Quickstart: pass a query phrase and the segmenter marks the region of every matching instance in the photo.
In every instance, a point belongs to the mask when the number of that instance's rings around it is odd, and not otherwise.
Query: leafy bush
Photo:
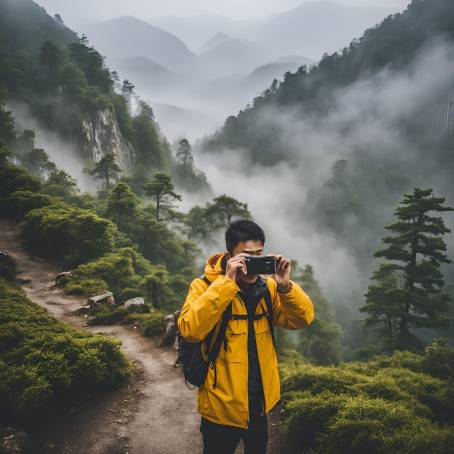
[[[430,426],[429,421],[418,417],[409,409],[400,403],[388,402],[382,399],[375,399],[362,396],[348,398],[344,405],[330,422],[327,428],[327,433],[323,438],[320,444],[320,451],[327,454],[364,454],[387,453],[387,439],[393,437],[396,431],[406,431],[421,427]]]
[[[38,179],[30,175],[24,170],[9,162],[2,162],[0,169],[0,206],[2,206],[6,197],[18,190],[35,192],[39,191],[41,185]]]
[[[31,210],[44,207],[52,204],[54,200],[48,195],[37,192],[19,190],[9,195],[5,200],[4,205],[6,214],[17,219],[21,219]]]
[[[141,306],[131,306],[127,307],[123,306],[118,306],[102,305],[96,311],[94,316],[90,319],[89,324],[97,324],[106,325],[124,321],[129,314],[138,313],[145,313],[150,311],[149,307],[145,305]]]
[[[440,424],[453,424],[454,418],[454,387],[450,379],[441,379],[427,374],[429,370],[434,374],[450,378],[450,371],[444,367],[440,368],[434,358],[449,363],[450,354],[449,347],[438,341],[426,350],[426,356],[405,352],[398,352],[391,356],[378,356],[366,362],[353,362],[334,367],[313,366],[296,359],[289,359],[281,365],[282,385],[282,399],[284,410],[285,437],[289,453],[334,454],[350,453],[387,454],[399,454],[446,453],[451,452],[454,429],[452,425],[444,427]]]
[[[85,296],[90,296],[103,290],[108,290],[113,292],[117,302],[125,301],[132,292],[135,296],[142,296],[141,286],[143,275],[152,270],[152,265],[146,260],[141,255],[131,248],[123,248],[114,253],[107,254],[79,267],[73,271],[71,276],[67,278],[64,284],[67,292],[76,293],[82,292]]]
[[[13,287],[0,278],[0,419],[4,421],[23,421],[33,419],[52,407],[80,398],[83,394],[98,389],[106,389],[119,386],[130,373],[130,366],[126,358],[121,354],[119,342],[104,336],[90,334],[70,327],[54,319],[43,309],[28,300],[22,290]]]
[[[430,346],[426,347],[424,359],[422,365],[423,370],[433,376],[443,379],[450,379],[454,380],[454,348],[448,346],[447,341],[442,339],[436,339]]]
[[[357,375],[347,370],[333,367],[321,367],[315,366],[305,363],[301,363],[296,366],[288,368],[282,367],[283,378],[282,382],[283,388],[287,391],[307,390],[316,393],[320,393],[324,391],[330,391],[334,393],[341,393],[349,391],[351,386],[359,381]]]
[[[310,448],[314,446],[318,437],[325,433],[327,427],[348,398],[348,396],[341,394],[337,395],[327,391],[314,395],[307,391],[305,392],[295,392],[288,396],[284,408],[286,417],[285,428],[286,441],[288,445],[287,448],[293,451],[297,451],[301,447]]]
[[[113,249],[114,241],[113,242],[114,227],[111,222],[100,217],[91,211],[72,207],[64,203],[53,204],[53,205],[33,210],[27,214],[21,226],[21,234],[27,248],[37,255],[63,262],[71,266],[90,261],[97,258]]]
[[[149,313],[143,314],[130,314],[125,318],[125,322],[137,325],[143,334],[148,337],[154,337],[161,336],[164,331],[164,320],[165,314],[157,311],[154,311]]]

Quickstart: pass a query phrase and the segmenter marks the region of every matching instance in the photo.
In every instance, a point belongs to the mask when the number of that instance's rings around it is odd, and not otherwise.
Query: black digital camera
[[[276,258],[273,256],[245,256],[244,258],[246,263],[247,271],[247,275],[251,275],[262,274],[268,275],[275,274],[276,270]]]

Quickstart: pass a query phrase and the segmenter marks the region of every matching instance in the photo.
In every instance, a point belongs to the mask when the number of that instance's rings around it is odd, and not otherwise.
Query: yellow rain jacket
[[[249,424],[248,399],[248,320],[232,320],[228,322],[226,334],[227,350],[222,347],[216,360],[217,386],[212,386],[214,379],[214,371],[210,366],[205,382],[197,391],[198,411],[204,418],[215,423],[243,428],[247,428]],[[211,256],[208,260],[205,269],[205,277],[210,281],[211,285],[199,278],[193,280],[178,320],[178,328],[183,337],[190,342],[202,341],[216,324],[216,328],[212,342],[214,343],[224,311],[231,301],[233,314],[247,315],[246,307],[238,295],[240,288],[234,280],[221,273],[221,262],[225,252]],[[277,283],[269,276],[266,281],[271,294],[273,311],[273,325],[294,330],[303,328],[311,324],[314,318],[314,308],[311,300],[299,285],[292,281],[292,288],[287,294],[277,293]],[[253,322],[254,326],[265,401],[265,410],[267,414],[280,399],[280,385],[277,358],[273,343],[268,319],[263,316]],[[261,313],[266,306],[264,296],[257,306],[256,314]]]

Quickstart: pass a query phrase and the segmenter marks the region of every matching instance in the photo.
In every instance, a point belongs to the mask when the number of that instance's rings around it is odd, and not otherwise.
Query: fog
[[[405,168],[402,178],[409,180],[408,191],[414,186],[432,187],[451,204],[454,197],[449,170],[436,174],[427,171],[437,158],[402,134],[401,124],[429,107],[441,115],[447,94],[451,89],[454,70],[453,49],[440,40],[425,48],[403,74],[384,70],[337,92],[333,108],[323,118],[300,111],[270,109],[262,111],[255,127],[263,129],[277,126],[287,161],[272,167],[263,167],[251,161],[248,150],[225,150],[221,153],[203,154],[195,147],[195,165],[205,172],[216,195],[227,194],[247,203],[254,218],[267,233],[267,252],[281,253],[297,260],[301,265],[312,264],[326,294],[335,302],[346,300],[353,294],[364,291],[372,270],[372,253],[386,232],[382,227],[392,220],[393,211],[403,196],[390,188],[386,195],[369,193],[370,207],[379,226],[374,232],[352,221],[352,233],[359,243],[371,245],[371,260],[366,264],[357,262],[352,251],[329,234],[317,228],[307,211],[306,200],[310,188],[319,188],[330,178],[333,163],[340,158],[350,161],[355,172],[361,158],[387,163],[398,171]],[[60,12],[67,23],[79,21],[92,44],[106,56],[109,66],[135,83],[137,94],[151,104],[163,132],[171,142],[185,136],[193,142],[218,128],[228,115],[234,114],[268,86],[275,77],[281,79],[286,71],[315,63],[321,52],[341,49],[392,11],[397,13],[407,2],[341,2],[345,5],[361,5],[361,9],[346,9],[340,4],[325,2],[313,3],[316,19],[310,27],[299,27],[286,37],[278,33],[268,33],[277,46],[271,47],[266,39],[266,31],[290,28],[291,8],[301,5],[301,20],[309,20],[305,2],[246,2],[210,2],[173,2],[156,5],[152,2],[133,1],[126,4],[118,2],[61,2],[42,0],[41,4],[53,12]],[[56,162],[81,180],[81,165],[64,160],[59,152],[61,144],[39,130],[36,139]],[[185,194],[180,209],[187,210],[193,205],[206,203],[206,199],[196,194]],[[332,8],[347,15],[352,21],[327,21]],[[207,254],[223,249],[221,234],[217,244],[208,247]],[[448,226],[454,226],[453,215],[446,215]],[[436,126],[430,125],[432,134],[437,134]],[[194,46],[207,40],[202,49]],[[118,18],[114,21],[97,23],[111,18]],[[452,255],[452,240],[447,238]],[[129,17],[117,19],[126,13]]]
[[[351,294],[364,291],[376,262],[372,261],[372,253],[380,244],[381,237],[371,236],[371,232],[359,224],[352,223],[353,235],[357,241],[370,245],[371,255],[366,268],[355,260],[351,251],[337,243],[334,238],[325,232],[320,232],[306,212],[304,204],[308,189],[321,186],[330,177],[332,164],[338,159],[346,159],[354,163],[357,156],[354,151],[360,149],[368,159],[378,158],[399,169],[401,164],[407,173],[401,177],[410,179],[409,192],[413,186],[433,187],[437,196],[448,196],[448,203],[453,204],[454,192],[450,168],[444,173],[430,172],[430,163],[437,159],[428,153],[425,159],[418,159],[418,153],[423,157],[424,151],[401,134],[400,126],[403,120],[416,115],[431,105],[439,103],[441,116],[447,93],[451,90],[454,71],[454,48],[441,41],[436,41],[422,51],[406,72],[400,73],[384,70],[337,93],[335,106],[328,115],[322,118],[289,111],[269,109],[255,126],[263,129],[278,124],[282,142],[292,162],[264,168],[250,161],[247,150],[225,150],[221,153],[197,155],[196,163],[204,171],[217,194],[227,193],[247,203],[254,217],[263,227],[269,238],[267,249],[271,252],[278,252],[298,260],[299,264],[311,264],[328,296],[335,302],[348,299]],[[378,194],[368,194],[375,219],[383,226],[392,222],[394,209],[402,198],[402,194],[394,194],[389,188],[389,198],[383,201]],[[454,240],[448,235],[448,254],[452,257],[454,250]],[[445,216],[448,226],[454,229],[454,215],[450,213]],[[382,237],[387,233],[383,227]]]
[[[282,2],[265,0],[221,2],[201,0],[194,2],[173,1],[162,3],[135,0],[127,3],[101,0],[96,1],[64,2],[53,0],[39,0],[40,4],[53,14],[59,13],[67,25],[71,26],[80,34],[85,34],[91,43],[106,57],[109,67],[134,83],[138,94],[154,106],[163,132],[171,141],[183,136],[193,140],[220,127],[227,116],[235,114],[270,85],[273,79],[282,79],[286,71],[294,71],[301,65],[309,66],[317,62],[325,52],[331,53],[349,45],[351,40],[362,35],[364,30],[378,23],[390,14],[402,10],[407,2],[399,0],[383,2],[369,0],[345,1],[306,1],[289,0]]]
[[[52,13],[60,13],[69,18],[89,18],[97,20],[103,20],[122,15],[133,15],[139,17],[154,17],[170,15],[185,16],[191,16],[203,14],[224,15],[240,19],[253,18],[269,14],[277,13],[298,6],[303,3],[310,3],[314,0],[250,0],[246,2],[242,0],[231,0],[227,2],[222,0],[194,0],[190,2],[183,0],[169,0],[165,2],[142,0],[131,0],[127,2],[119,0],[80,0],[76,2],[72,2],[57,0],[41,0],[38,2]],[[405,6],[409,2],[405,0],[342,0],[338,2],[346,5],[377,6],[390,6],[396,10]]]
[[[78,150],[69,143],[64,141],[54,132],[44,129],[39,123],[31,114],[27,106],[21,103],[15,102],[13,103],[8,103],[6,107],[13,113],[15,121],[15,127],[17,131],[25,130],[33,130],[35,134],[35,148],[43,148],[48,155],[51,161],[55,163],[58,168],[64,170],[74,178],[75,178],[81,191],[88,192],[95,192],[99,185],[88,175],[83,172],[84,165]]]

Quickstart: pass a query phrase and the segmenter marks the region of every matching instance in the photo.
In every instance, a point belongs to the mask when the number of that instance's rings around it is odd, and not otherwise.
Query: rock
[[[4,431],[0,447],[0,452],[7,454],[25,454],[31,453],[31,446],[30,441],[28,435],[24,432],[18,429],[14,428],[8,428],[4,430]]]
[[[102,294],[101,294],[91,297],[88,299],[88,303],[90,307],[90,310],[92,310],[97,306],[101,304],[104,304],[115,305],[115,301],[112,292],[106,292]]]
[[[4,251],[0,251],[0,276],[9,279],[14,279],[15,275],[17,271],[17,264],[15,260],[8,252]]]
[[[134,159],[134,151],[132,146],[122,135],[116,118],[112,110],[107,108],[96,112],[88,118],[84,119],[81,124],[82,130],[82,147],[86,156],[96,162],[100,161],[106,153],[106,150],[114,155],[119,166],[127,172],[132,170]]]
[[[127,300],[124,304],[125,307],[136,306],[143,306],[145,305],[145,301],[143,297],[138,297],[134,298]]]
[[[164,319],[165,328],[163,336],[161,337],[160,346],[165,346],[172,345],[174,342],[177,333],[177,329],[174,315],[172,314],[168,314]]]
[[[58,273],[55,279],[55,285],[58,286],[62,286],[67,278],[71,276],[73,274],[69,271],[65,272]]]
[[[33,281],[30,278],[26,277],[19,277],[16,279],[18,284],[22,285],[31,283]]]

